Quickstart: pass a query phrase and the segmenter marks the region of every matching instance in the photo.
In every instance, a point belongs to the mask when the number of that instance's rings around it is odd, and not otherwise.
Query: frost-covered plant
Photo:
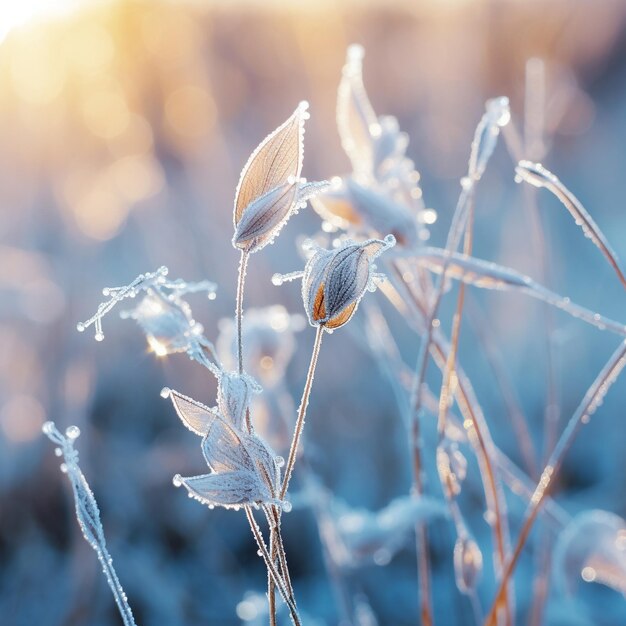
[[[543,472],[534,467],[532,449],[528,471],[540,477],[536,485],[495,446],[487,421],[458,356],[466,286],[528,295],[596,327],[623,336],[626,326],[578,305],[518,271],[476,258],[472,250],[476,191],[501,136],[515,134],[507,97],[489,99],[474,133],[465,174],[460,178],[460,191],[444,247],[425,247],[436,212],[425,208],[417,170],[406,156],[408,141],[394,117],[377,117],[366,93],[362,75],[363,49],[351,46],[338,90],[337,123],[342,145],[352,164],[352,172],[328,182],[308,182],[302,177],[304,125],[308,115],[306,102],[299,105],[292,116],[261,142],[243,168],[234,198],[232,244],[240,253],[234,321],[223,325],[219,356],[182,296],[197,291],[215,292],[214,284],[167,280],[166,268],[140,276],[127,286],[103,290],[109,299],[101,304],[93,317],[77,326],[81,332],[93,323],[97,340],[103,340],[102,318],[121,301],[141,295],[138,305],[121,315],[137,321],[157,356],[183,352],[208,369],[218,382],[214,407],[167,388],[163,390],[184,425],[199,437],[208,472],[197,476],[174,476],[174,484],[204,505],[244,511],[268,572],[268,613],[271,626],[277,623],[276,589],[284,601],[294,625],[301,624],[281,532],[282,514],[292,508],[287,495],[298,456],[322,338],[351,321],[367,291],[381,290],[421,339],[414,369],[405,365],[392,331],[375,305],[366,312],[366,336],[377,359],[384,363],[408,429],[412,474],[412,494],[392,501],[376,513],[348,507],[327,494],[312,505],[332,577],[340,570],[370,559],[383,564],[402,546],[411,526],[416,533],[421,624],[432,626],[436,620],[432,602],[427,521],[442,512],[442,503],[428,496],[422,436],[424,420],[437,417],[436,473],[454,531],[454,548],[449,551],[458,590],[471,600],[476,624],[512,626],[516,612],[512,574],[539,514],[559,529],[568,524],[567,516],[551,501],[549,492],[570,446],[626,364],[626,341],[619,346],[590,387],[558,441],[548,438]],[[277,313],[249,312],[250,329],[244,326],[244,284],[251,256],[273,242],[285,224],[309,200],[323,219],[322,231],[345,230],[326,248],[310,240],[303,247],[306,258],[304,270],[272,278],[276,285],[299,278],[305,315],[316,332],[308,370],[298,409],[289,405],[282,420],[293,432],[286,463],[260,435],[253,397],[281,379],[293,350],[293,336],[283,351],[273,323]],[[607,260],[625,287],[626,279],[616,255],[602,231],[572,192],[541,164],[516,158],[516,180],[552,191]],[[496,594],[484,621],[478,590],[483,574],[483,554],[463,510],[463,486],[471,481],[467,453],[476,456],[487,524],[491,526]],[[49,425],[45,433],[58,444],[75,492],[78,518],[85,536],[103,560],[107,554],[97,507],[79,469],[70,430],[65,437]],[[596,551],[580,566],[584,574],[623,591],[623,559],[612,559]],[[505,482],[528,506],[511,551]],[[458,286],[449,339],[439,318],[440,305],[457,280]],[[623,521],[595,525],[600,542],[623,540]],[[133,622],[113,570],[105,570],[126,624]],[[302,461],[304,492],[317,495],[323,492],[305,457]],[[363,623],[372,621],[368,602],[358,603],[352,596],[346,619],[359,621],[358,605],[363,607]],[[443,375],[438,394],[426,382],[431,359]],[[561,554],[576,554],[569,544],[578,542],[578,526],[569,524]],[[532,448],[522,416],[511,413],[526,444]],[[255,518],[259,511],[267,520],[266,536]],[[376,267],[383,252],[384,275]],[[244,359],[246,348],[254,358]]]
[[[53,422],[49,421],[44,424],[42,428],[43,433],[56,445],[55,452],[58,457],[63,457],[63,462],[60,467],[61,471],[67,475],[72,487],[77,519],[84,538],[93,548],[97,555],[123,621],[124,626],[135,626],[134,618],[126,596],[113,565],[113,561],[107,549],[103,526],[101,522],[99,508],[89,485],[79,466],[79,455],[74,446],[80,434],[79,428],[75,426],[68,427],[64,435],[59,431]]]
[[[181,352],[205,366],[218,379],[217,406],[212,408],[169,388],[162,390],[162,396],[170,398],[183,424],[202,439],[201,448],[210,473],[190,477],[174,476],[174,486],[184,487],[192,497],[211,508],[217,506],[238,510],[243,508],[268,571],[268,590],[270,623],[276,621],[275,590],[279,591],[296,626],[300,623],[280,530],[282,512],[292,509],[286,497],[300,442],[323,332],[329,332],[349,322],[366,290],[375,290],[375,281],[383,278],[374,272],[374,259],[394,244],[393,236],[360,244],[345,244],[332,251],[316,249],[303,272],[303,298],[306,313],[317,331],[308,374],[295,421],[294,431],[284,475],[280,470],[285,463],[255,431],[251,405],[252,394],[261,392],[261,387],[244,369],[243,303],[245,279],[249,256],[272,242],[290,217],[314,195],[326,189],[327,182],[308,183],[302,177],[304,123],[308,116],[306,103],[301,103],[291,117],[260,143],[244,167],[236,192],[233,217],[234,227],[233,246],[241,252],[235,310],[236,369],[230,372],[223,366],[211,342],[204,336],[202,326],[195,322],[190,308],[183,295],[205,289],[214,298],[215,287],[211,282],[192,283],[168,280],[166,267],[140,276],[127,286],[105,289],[103,293],[111,298],[99,306],[94,316],[77,326],[81,332],[93,324],[96,328],[96,340],[103,340],[102,318],[124,299],[144,295],[134,310],[123,312],[122,317],[136,320],[144,331],[150,346],[158,356]],[[262,509],[270,529],[268,544],[254,516],[253,509]]]

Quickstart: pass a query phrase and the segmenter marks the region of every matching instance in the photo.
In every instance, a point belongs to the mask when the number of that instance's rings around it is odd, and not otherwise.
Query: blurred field
[[[213,383],[184,357],[154,358],[134,324],[107,318],[104,344],[76,332],[76,322],[95,311],[102,286],[125,284],[138,274],[167,264],[173,276],[218,282],[218,299],[193,298],[194,315],[215,338],[220,318],[232,316],[238,256],[232,246],[232,204],[239,173],[252,149],[305,98],[310,104],[303,174],[311,180],[341,175],[349,169],[334,123],[336,92],[347,45],[356,41],[365,47],[365,81],[376,113],[395,115],[411,139],[408,152],[420,172],[425,203],[439,214],[430,241],[441,246],[449,224],[474,129],[488,97],[508,95],[518,131],[526,131],[527,157],[545,162],[583,201],[622,258],[626,258],[626,151],[626,4],[619,2],[418,1],[188,2],[114,0],[82,4],[8,29],[0,46],[0,619],[2,626],[106,626],[119,623],[96,561],[80,536],[58,462],[39,433],[45,420],[81,426],[81,463],[98,499],[111,550],[138,620],[144,626],[243,623],[234,616],[246,590],[264,594],[265,576],[243,518],[228,511],[207,511],[171,488],[172,474],[203,471],[197,441],[181,428],[158,392],[166,384],[207,402],[214,394]],[[409,490],[410,474],[406,440],[391,389],[358,332],[337,332],[324,348],[305,433],[316,470],[328,488],[351,505],[376,510]],[[602,508],[626,517],[624,405],[624,381],[616,386],[567,459],[558,499],[571,515],[585,508]],[[480,323],[494,338],[540,451],[547,390],[545,340],[537,330],[543,309],[523,297],[472,293],[481,308]],[[625,320],[626,297],[602,259],[551,197],[539,195],[552,262],[546,282],[551,288],[615,319]],[[521,189],[513,181],[513,160],[499,145],[477,200],[476,254],[539,276]],[[558,410],[563,424],[614,347],[616,338],[557,314],[554,344]],[[296,510],[284,520],[287,548],[306,624],[338,624],[337,610],[323,566],[315,526],[307,510]],[[380,624],[417,624],[414,548],[411,541],[385,568],[372,564],[350,574],[355,587],[366,593]],[[284,305],[292,313],[303,313],[297,288],[273,288],[271,274],[301,267],[296,243],[319,228],[319,219],[309,208],[292,220],[276,244],[255,258],[246,296],[248,306]],[[499,447],[520,461],[502,397],[474,332],[463,335],[460,351]],[[581,593],[586,601],[576,621],[555,590],[548,606],[546,625],[617,625],[626,623],[626,604],[616,593],[595,585]],[[435,605],[440,624],[472,624],[465,601],[455,593],[446,525],[433,529]],[[313,331],[297,332],[297,348],[285,378],[288,391],[297,398],[306,370]],[[418,340],[398,315],[388,316],[409,364],[415,360]],[[518,572],[520,616],[530,607],[533,561],[527,556]],[[540,101],[524,101],[539,66],[528,58],[545,62],[545,85],[530,89]],[[10,4],[0,6],[0,20],[10,24]],[[256,624],[256,609],[249,603],[246,623]],[[475,496],[477,527],[483,513]]]

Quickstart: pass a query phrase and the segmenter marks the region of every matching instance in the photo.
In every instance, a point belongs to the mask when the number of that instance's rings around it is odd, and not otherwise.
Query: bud
[[[373,262],[382,252],[396,244],[393,236],[389,235],[383,240],[372,239],[359,244],[348,243],[335,250],[318,249],[306,265],[302,280],[302,294],[306,312],[311,325],[333,330],[342,326],[350,320],[366,290],[374,288]]]
[[[325,187],[327,183],[308,183],[299,177],[302,169],[303,153],[304,121],[308,118],[308,103],[302,102],[291,117],[260,143],[249,159],[242,172],[236,192],[234,211],[234,229],[233,246],[249,253],[256,252],[273,241],[292,214],[305,204],[307,199]]]

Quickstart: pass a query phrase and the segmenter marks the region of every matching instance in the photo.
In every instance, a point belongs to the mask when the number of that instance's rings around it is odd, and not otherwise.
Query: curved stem
[[[300,404],[292,441],[289,452],[289,454],[279,498],[284,500],[289,484],[294,465],[296,460],[297,452],[305,420],[307,408],[322,340],[324,330],[322,326],[318,326],[316,332],[315,340],[305,384]]]
[[[591,385],[578,408],[569,421],[547,462],[531,499],[518,540],[512,555],[507,565],[491,609],[485,621],[485,626],[495,626],[497,607],[503,596],[506,586],[514,571],[524,546],[550,487],[561,468],[564,458],[574,441],[582,425],[588,422],[590,417],[602,400],[610,387],[626,364],[626,340],[617,349]]]

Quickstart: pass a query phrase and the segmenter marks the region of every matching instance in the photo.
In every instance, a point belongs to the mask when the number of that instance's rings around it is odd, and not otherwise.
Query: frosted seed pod
[[[305,308],[310,324],[314,326],[322,326],[329,332],[344,325],[350,320],[367,289],[373,274],[372,265],[378,256],[394,245],[395,240],[392,236],[384,240],[372,239],[359,244],[345,243],[333,250],[318,249],[306,264],[303,277],[302,292]]]

